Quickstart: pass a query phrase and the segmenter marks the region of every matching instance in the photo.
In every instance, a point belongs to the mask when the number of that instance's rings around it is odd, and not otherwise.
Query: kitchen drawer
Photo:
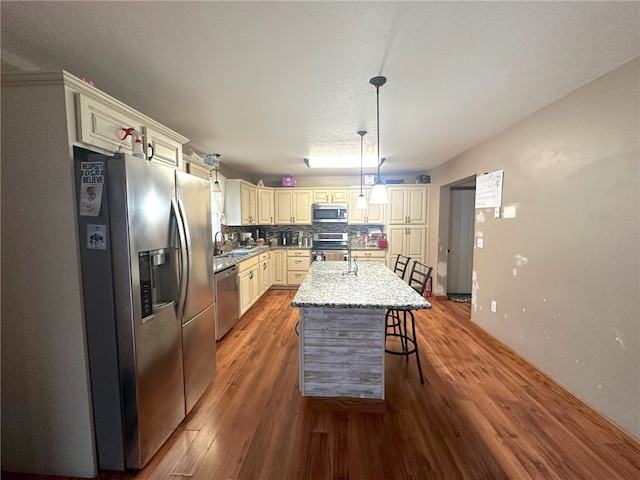
[[[308,271],[310,262],[310,258],[308,256],[305,258],[287,257],[287,272],[296,271]]]
[[[370,251],[364,250],[360,250],[358,251],[352,251],[352,256],[358,257],[358,260],[367,261],[377,261],[386,262],[386,251],[380,250],[381,251],[372,250],[374,251],[368,250]]]
[[[267,252],[260,254],[259,258],[260,263],[261,263],[270,259],[271,257],[271,252]]]
[[[238,264],[238,272],[239,274],[249,269],[251,269],[257,266],[260,261],[259,256],[256,256],[249,259],[243,261]]]
[[[287,285],[291,286],[300,285],[303,281],[307,274],[307,272],[305,271],[288,271],[287,274]]]
[[[287,250],[287,256],[290,257],[310,257],[310,252],[311,251],[302,249],[303,250]]]

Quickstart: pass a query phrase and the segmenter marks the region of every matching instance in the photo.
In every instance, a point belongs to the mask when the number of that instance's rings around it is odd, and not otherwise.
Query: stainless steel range
[[[313,234],[312,253],[312,260],[317,261],[346,261],[348,257],[348,252],[349,242],[347,233],[325,232]]]

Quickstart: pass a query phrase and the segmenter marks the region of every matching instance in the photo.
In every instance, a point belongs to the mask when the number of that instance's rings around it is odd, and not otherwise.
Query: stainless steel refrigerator
[[[140,469],[147,463],[194,406],[215,375],[215,322],[213,284],[210,191],[209,184],[201,179],[130,155],[102,156],[76,147],[74,151],[80,252],[82,268],[87,340],[90,370],[96,444],[99,468],[109,470]]]

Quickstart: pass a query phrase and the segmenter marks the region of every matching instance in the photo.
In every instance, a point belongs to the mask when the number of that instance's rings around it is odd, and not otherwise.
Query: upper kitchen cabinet
[[[143,126],[144,143],[147,147],[147,155],[151,156],[151,160],[156,163],[164,164],[174,168],[181,169],[182,149],[182,144],[177,142],[168,135],[152,127]]]
[[[275,210],[275,224],[311,224],[311,216],[312,190],[306,190],[295,188],[283,188],[274,190]]]
[[[63,71],[64,76],[72,83],[71,91],[75,99],[76,127],[71,141],[87,148],[109,154],[119,152],[132,153],[132,137],[126,135],[127,129],[135,129],[142,135],[143,149],[152,162],[169,166],[181,170],[182,156],[182,146],[188,139],[176,133],[141,113]]]
[[[274,189],[269,187],[257,187],[257,223],[260,225],[270,225],[274,224],[275,216]]]
[[[347,189],[313,189],[313,203],[348,203],[349,193]]]
[[[258,218],[257,214],[258,210],[258,187],[243,180],[235,179],[227,179],[225,182],[225,206],[224,206],[227,225],[232,226],[258,225]]]
[[[429,189],[429,185],[421,185],[419,186],[409,186],[387,187],[387,192],[389,200],[389,204],[387,208],[389,225],[424,224],[428,224],[428,211]]]
[[[355,206],[360,193],[359,189],[349,190],[348,215],[348,224],[385,224],[385,209],[384,205],[368,205],[367,209],[363,210],[357,210]],[[363,189],[363,193],[368,203],[370,197],[371,189]]]
[[[211,180],[211,167],[205,164],[194,157],[189,155],[183,154],[183,167],[184,171],[192,175],[203,179],[209,181]]]

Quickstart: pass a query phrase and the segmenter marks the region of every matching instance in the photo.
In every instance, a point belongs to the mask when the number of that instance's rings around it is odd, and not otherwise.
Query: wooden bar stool
[[[385,347],[385,352],[391,354],[405,356],[408,363],[409,355],[415,354],[418,366],[421,383],[424,383],[419,354],[418,344],[415,327],[415,319],[412,310],[408,309],[388,309],[386,313],[386,338],[392,337],[400,339],[401,350],[395,350],[391,348]],[[418,294],[424,295],[427,283],[432,271],[432,267],[416,260],[415,259],[409,276],[408,283]]]

